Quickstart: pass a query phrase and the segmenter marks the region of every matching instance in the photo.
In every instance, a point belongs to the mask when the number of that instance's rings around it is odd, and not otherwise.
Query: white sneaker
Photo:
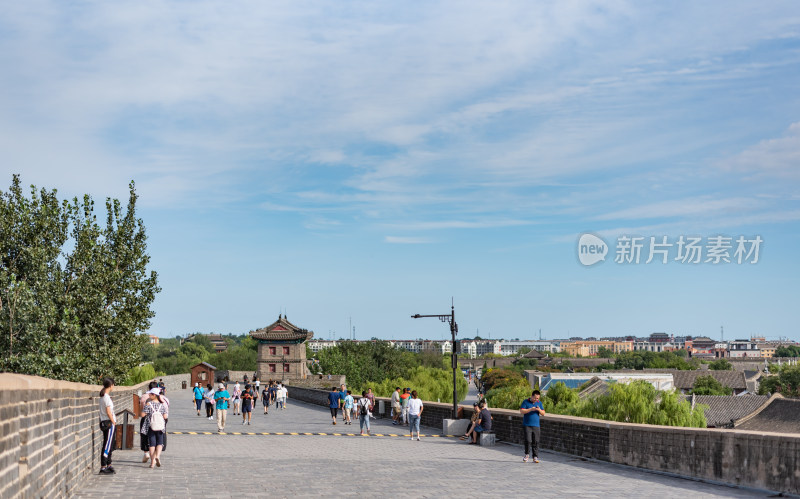
[[[246,421],[244,421],[243,420],[242,425],[245,425],[246,423]]]
[[[420,441],[420,437],[416,437],[418,438],[415,440]]]

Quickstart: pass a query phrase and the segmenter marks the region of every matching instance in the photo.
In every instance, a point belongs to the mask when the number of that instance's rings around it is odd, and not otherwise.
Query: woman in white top
[[[101,454],[101,465],[100,474],[114,474],[115,472],[111,464],[111,456],[114,449],[114,442],[116,422],[113,403],[110,394],[114,387],[114,381],[110,378],[103,379],[103,388],[100,392],[100,399],[99,403],[100,415],[100,426],[103,436],[103,450]]]
[[[420,421],[423,408],[422,400],[418,398],[417,391],[413,390],[411,393],[411,397],[407,405],[411,437],[411,441],[415,438],[413,436],[415,428],[417,433],[417,441],[420,441]]]

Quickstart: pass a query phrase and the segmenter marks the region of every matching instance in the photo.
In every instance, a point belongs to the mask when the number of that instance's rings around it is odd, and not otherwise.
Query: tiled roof
[[[693,399],[695,405],[702,404],[708,406],[704,410],[704,414],[706,418],[708,427],[730,427],[732,421],[736,420],[753,413],[759,409],[769,398],[768,396],[753,395],[729,396],[695,395],[695,396],[688,395],[683,397],[691,403]]]
[[[260,340],[277,340],[282,341],[307,340],[313,338],[313,332],[298,327],[288,321],[286,317],[279,315],[279,319],[270,325],[260,329],[250,332],[251,337]]]
[[[201,365],[214,370],[218,369],[214,366],[206,362],[202,362],[198,364],[197,364],[191,368],[193,368]]]
[[[723,385],[731,388],[735,390],[746,390],[747,386],[745,380],[744,373],[740,371],[690,370],[662,369],[651,368],[640,371],[630,370],[607,370],[606,373],[627,373],[636,372],[659,373],[668,373],[673,375],[674,386],[680,390],[691,390],[698,376],[712,376]]]
[[[780,394],[774,394],[767,402],[762,405],[760,409],[755,412],[736,421],[735,424],[735,429],[781,433],[800,433],[800,399],[790,399],[782,397]]]
[[[590,381],[588,385],[581,390],[578,394],[580,398],[585,398],[589,397],[605,395],[609,390],[609,383],[595,376]]]

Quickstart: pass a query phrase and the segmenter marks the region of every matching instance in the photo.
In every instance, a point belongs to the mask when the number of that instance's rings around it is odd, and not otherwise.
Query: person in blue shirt
[[[351,416],[354,405],[354,399],[352,395],[350,390],[348,390],[344,402],[344,406],[345,424],[351,425],[352,421]]]
[[[220,383],[219,385],[219,389],[215,392],[214,397],[216,403],[218,432],[222,433],[225,427],[228,404],[230,399],[230,395],[224,384]]]
[[[331,416],[333,421],[332,425],[337,425],[336,420],[340,403],[340,395],[335,386],[331,386],[331,391],[328,396],[329,400],[329,405]]]
[[[539,390],[534,390],[530,398],[524,400],[521,405],[520,412],[523,416],[523,423],[525,438],[525,454],[523,462],[528,462],[529,458],[529,454],[532,454],[534,463],[539,463],[538,450],[540,438],[540,416],[546,415],[540,400],[540,394]]]
[[[193,390],[194,394],[194,399],[197,411],[197,416],[201,416],[200,412],[204,395],[204,390],[200,386],[196,382]]]
[[[342,411],[343,418],[343,422],[346,421],[346,417],[344,407],[345,409],[345,400],[347,393],[346,387],[343,383],[340,389],[338,393],[339,393],[340,401],[340,406],[339,406]]]

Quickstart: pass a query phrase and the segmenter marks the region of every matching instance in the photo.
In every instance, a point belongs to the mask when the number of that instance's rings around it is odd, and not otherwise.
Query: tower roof
[[[313,332],[300,328],[289,322],[285,316],[279,315],[278,320],[268,326],[249,332],[250,336],[257,340],[272,341],[307,341],[313,337]]]

